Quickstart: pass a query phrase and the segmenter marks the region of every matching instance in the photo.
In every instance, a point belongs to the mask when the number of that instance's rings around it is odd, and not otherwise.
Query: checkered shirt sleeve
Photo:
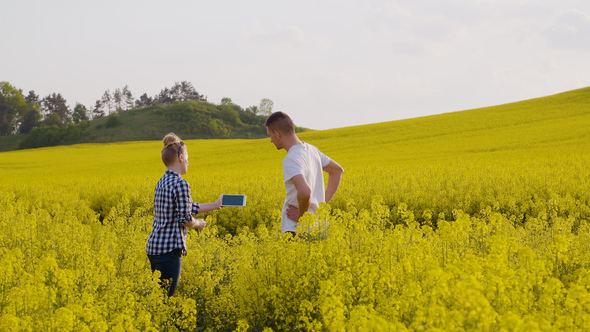
[[[167,253],[175,249],[181,249],[186,253],[186,244],[187,228],[183,225],[192,220],[192,215],[198,214],[200,207],[198,203],[192,202],[190,187],[187,181],[181,178],[179,174],[171,170],[167,170],[164,176],[160,179],[155,188],[153,229],[148,239],[145,252],[149,255],[158,255]]]

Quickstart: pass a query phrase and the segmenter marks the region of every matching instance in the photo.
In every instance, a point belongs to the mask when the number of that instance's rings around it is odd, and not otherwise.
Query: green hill
[[[186,139],[237,138],[259,138],[267,136],[264,124],[266,116],[253,113],[234,104],[224,105],[216,105],[206,102],[194,101],[178,102],[168,106],[154,106],[116,113],[77,124],[71,124],[66,127],[46,127],[36,128],[28,134],[15,135],[0,137],[0,151],[7,151],[22,148],[28,148],[83,143],[101,143],[125,141],[160,140],[166,133],[174,132]],[[301,132],[306,129],[298,128]]]

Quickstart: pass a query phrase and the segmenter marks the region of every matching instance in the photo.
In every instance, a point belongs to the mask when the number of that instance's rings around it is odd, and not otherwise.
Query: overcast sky
[[[0,2],[0,78],[27,92],[33,90],[42,97],[54,92],[62,93],[72,107],[77,101],[91,108],[104,92],[128,85],[136,98],[144,92],[151,96],[179,81],[189,81],[213,103],[218,104],[224,96],[245,108],[268,98],[274,102],[275,109],[287,112],[298,125],[316,129],[324,129],[394,120],[495,105],[549,95],[590,85],[590,0],[404,0],[400,1],[304,0],[286,2],[273,0],[225,1],[111,1],[36,1],[20,0]]]

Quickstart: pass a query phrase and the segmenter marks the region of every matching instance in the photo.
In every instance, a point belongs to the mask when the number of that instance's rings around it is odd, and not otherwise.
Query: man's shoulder
[[[314,151],[321,152],[318,147],[317,147],[314,145],[304,142],[303,143],[304,148],[305,146],[305,150],[312,151]]]
[[[298,156],[307,154],[307,152],[312,151],[319,151],[319,149],[315,146],[311,144],[304,142],[302,142],[302,144],[297,145],[290,149],[287,155],[287,158],[290,154],[293,158]]]
[[[308,143],[303,143],[305,144],[305,148],[306,154],[310,156],[315,159],[315,158],[319,158],[321,159],[323,154],[316,146]]]
[[[290,161],[298,160],[304,156],[304,153],[307,148],[302,144],[291,147],[289,150],[287,154],[283,159],[283,163]]]
[[[297,160],[296,156],[293,154],[288,154],[283,158],[282,162],[283,166],[286,164],[293,162]]]
[[[290,163],[297,163],[303,160],[313,160],[319,158],[321,159],[322,152],[315,146],[307,143],[302,144],[297,146],[297,148],[289,150],[288,154],[284,157],[283,161],[283,165]]]

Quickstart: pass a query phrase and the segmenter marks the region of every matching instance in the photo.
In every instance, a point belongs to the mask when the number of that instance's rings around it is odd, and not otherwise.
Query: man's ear
[[[273,131],[278,138],[282,138],[282,134],[281,132],[277,130],[273,130]]]

